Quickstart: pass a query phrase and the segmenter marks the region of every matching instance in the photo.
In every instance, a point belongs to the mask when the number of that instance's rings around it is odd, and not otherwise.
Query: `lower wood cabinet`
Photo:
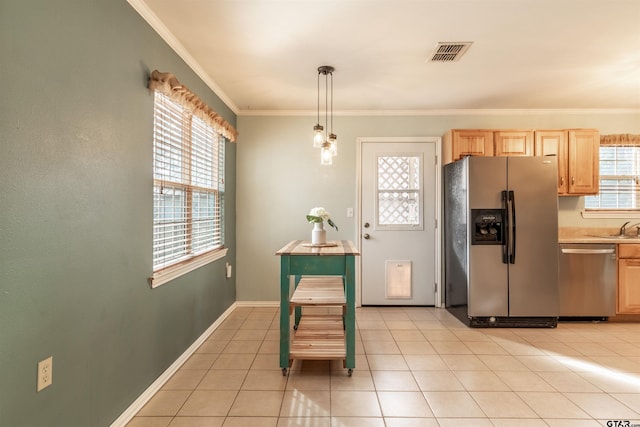
[[[619,244],[618,249],[618,287],[617,314],[640,314],[640,244]]]

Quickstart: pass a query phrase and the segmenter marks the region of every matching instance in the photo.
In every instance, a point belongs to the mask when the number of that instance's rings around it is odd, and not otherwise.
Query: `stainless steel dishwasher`
[[[559,247],[559,287],[560,317],[593,318],[603,319],[616,314],[617,256],[615,244],[595,244],[561,243]]]

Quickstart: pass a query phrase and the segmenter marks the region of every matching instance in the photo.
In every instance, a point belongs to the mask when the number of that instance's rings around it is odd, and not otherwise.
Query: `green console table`
[[[312,246],[309,241],[293,240],[275,253],[281,257],[281,274],[280,285],[281,289],[280,310],[280,367],[285,376],[294,359],[320,360],[341,359],[350,376],[355,366],[355,256],[361,255],[350,240],[334,241],[322,246]],[[310,316],[301,315],[301,306],[310,305],[335,305],[335,284],[339,276],[338,286],[342,286],[344,291],[341,303],[343,307],[342,315]],[[304,296],[297,298],[291,296],[291,277],[294,281],[294,288],[306,286]],[[295,332],[291,335],[291,315],[295,310],[294,325]],[[303,303],[308,297],[308,304]]]

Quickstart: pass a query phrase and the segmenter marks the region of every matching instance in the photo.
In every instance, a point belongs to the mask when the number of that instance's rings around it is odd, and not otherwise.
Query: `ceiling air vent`
[[[466,52],[472,43],[473,42],[439,42],[430,58],[429,62],[454,62],[459,60],[462,55]]]

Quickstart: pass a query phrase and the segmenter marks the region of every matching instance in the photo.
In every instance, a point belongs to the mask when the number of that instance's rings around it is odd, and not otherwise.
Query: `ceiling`
[[[317,67],[323,65],[334,66],[334,109],[336,113],[405,113],[412,111],[521,109],[640,109],[640,0],[181,0],[129,0],[129,2],[237,114],[270,114],[313,113],[317,107]],[[438,42],[473,42],[467,52],[456,62],[440,63],[428,61]]]

